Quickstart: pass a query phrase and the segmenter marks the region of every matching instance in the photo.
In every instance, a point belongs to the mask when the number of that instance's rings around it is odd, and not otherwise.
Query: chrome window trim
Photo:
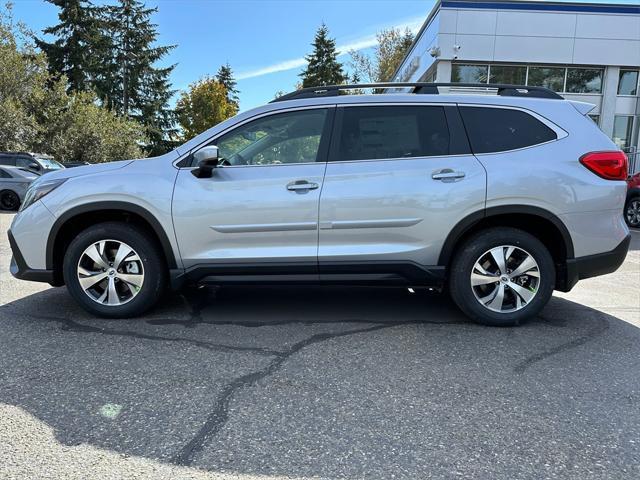
[[[324,104],[320,105],[311,105],[283,108],[257,114],[242,121],[235,123],[224,130],[209,138],[178,157],[172,164],[176,169],[192,169],[197,168],[192,166],[184,167],[180,167],[176,165],[199,149],[229,132],[247,123],[267,116],[294,111],[317,109],[326,109],[335,108],[336,104]],[[315,163],[328,163],[327,162],[305,162],[281,164],[251,165],[235,165],[225,166],[221,168],[235,168],[262,167],[292,165],[307,165]]]

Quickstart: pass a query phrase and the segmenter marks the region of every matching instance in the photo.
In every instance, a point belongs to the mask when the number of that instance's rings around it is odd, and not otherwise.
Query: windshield
[[[46,169],[55,170],[64,168],[64,166],[55,160],[54,159],[50,159],[38,157],[37,159],[42,166]]]

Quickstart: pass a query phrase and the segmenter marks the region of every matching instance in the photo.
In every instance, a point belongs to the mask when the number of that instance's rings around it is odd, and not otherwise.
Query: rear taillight
[[[626,180],[628,175],[628,159],[624,152],[620,151],[605,151],[603,152],[591,152],[584,155],[580,158],[580,163],[597,175],[605,179],[612,180]]]

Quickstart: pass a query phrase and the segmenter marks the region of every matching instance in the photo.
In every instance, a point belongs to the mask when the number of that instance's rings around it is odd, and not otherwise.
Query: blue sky
[[[146,0],[147,6],[157,6],[159,10],[153,21],[158,24],[160,44],[177,44],[165,63],[177,63],[172,78],[175,89],[183,89],[204,75],[215,73],[221,64],[229,62],[237,78],[242,111],[254,107],[271,100],[276,92],[293,90],[303,67],[303,58],[310,50],[315,30],[324,20],[338,45],[345,51],[351,48],[370,50],[376,31],[392,27],[409,27],[416,32],[434,4],[432,0],[155,0]],[[42,0],[14,0],[14,16],[36,31],[57,23],[58,8]],[[637,4],[639,0],[621,0],[602,3],[620,3]],[[342,62],[348,63],[350,56],[346,54],[339,57]]]

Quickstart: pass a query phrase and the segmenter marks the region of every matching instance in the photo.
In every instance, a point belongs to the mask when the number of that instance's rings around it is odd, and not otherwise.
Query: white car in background
[[[29,186],[39,175],[20,167],[4,166],[0,166],[0,209],[13,211],[18,209],[24,200],[26,192]]]

